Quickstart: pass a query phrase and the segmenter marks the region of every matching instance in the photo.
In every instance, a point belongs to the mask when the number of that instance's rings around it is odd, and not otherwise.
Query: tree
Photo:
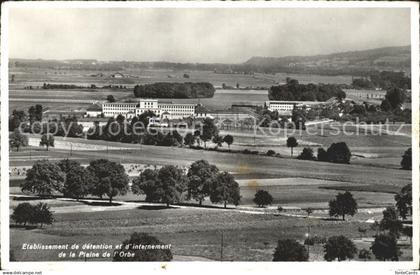
[[[410,148],[405,151],[403,157],[402,155],[401,165],[402,169],[407,170],[411,170],[412,168],[412,149]]]
[[[387,112],[391,110],[392,109],[391,102],[390,104],[389,100],[385,99],[383,100],[382,101],[380,107],[382,111]]]
[[[390,234],[381,234],[376,236],[373,243],[371,247],[372,252],[375,256],[376,259],[384,261],[388,260],[397,261],[398,261],[399,257],[401,253],[397,244],[397,240],[396,240],[395,236],[394,236]]]
[[[345,142],[340,142],[338,143],[334,143],[329,147],[327,151],[328,159],[330,162],[339,163],[346,163],[346,164],[350,163],[351,153],[348,147]]]
[[[292,112],[292,118],[291,118],[294,125],[296,129],[300,129],[304,130],[306,129],[305,122],[306,122],[305,111],[303,110],[294,109]]]
[[[33,206],[29,203],[19,203],[13,211],[12,216],[11,214],[11,219],[15,221],[15,223],[20,224],[24,224],[25,227],[28,222],[29,222],[33,220],[33,216],[35,215],[35,210]]]
[[[72,169],[77,167],[81,166],[80,162],[66,158],[58,162],[57,164],[60,168],[65,174],[69,173]]]
[[[224,202],[224,208],[226,208],[227,203],[233,203],[234,205],[238,205],[240,200],[240,191],[239,186],[232,175],[227,172],[220,172],[217,176],[215,181],[213,181],[210,187],[210,198],[211,202],[215,203]]]
[[[393,110],[394,109],[399,108],[405,100],[406,95],[405,94],[404,90],[399,88],[394,87],[387,90],[385,97],[389,102]]]
[[[311,213],[312,214],[313,213],[313,209],[309,207],[304,209],[307,214],[307,217],[309,217]]]
[[[334,200],[329,201],[329,215],[332,216],[339,217],[337,216],[342,216],[343,222],[345,219],[345,215],[349,215],[353,216],[357,211],[357,203],[350,192],[346,191],[345,193],[338,193],[338,194]]]
[[[312,148],[308,147],[305,147],[302,152],[297,158],[303,160],[314,160],[316,159],[314,155],[313,156],[313,152]]]
[[[407,185],[403,187],[399,193],[395,195],[396,206],[398,210],[398,212],[402,219],[406,219],[407,215],[411,215],[412,213],[412,186],[411,184],[407,184]]]
[[[19,151],[19,148],[28,146],[28,138],[27,136],[22,134],[19,128],[16,128],[13,133],[9,136],[9,143],[11,148],[16,147],[16,150]]]
[[[289,137],[287,140],[287,147],[291,148],[291,155],[293,158],[293,148],[298,146],[298,142],[297,142],[296,138],[292,137]]]
[[[361,249],[359,252],[359,256],[358,254],[359,259],[361,259],[365,261],[371,259],[371,254],[369,250],[367,249]]]
[[[195,142],[195,138],[193,134],[191,133],[187,133],[184,138],[184,145],[189,146],[189,147],[193,146]]]
[[[138,121],[139,122],[137,123],[142,125],[138,128],[141,128],[146,129],[148,126],[149,122],[149,118],[157,117],[155,116],[157,115],[153,112],[149,110],[148,110],[137,116],[137,118],[134,122]],[[132,124],[133,126],[133,122],[132,120]]]
[[[304,245],[303,245],[299,243],[295,240],[287,239],[283,240],[278,240],[278,243],[273,256],[273,261],[308,261],[309,257],[308,251],[307,250]]]
[[[201,140],[200,137],[201,133],[200,130],[195,130],[194,132],[194,136],[196,139],[199,147],[200,145],[201,147],[200,140]]]
[[[223,137],[218,135],[214,135],[216,136],[213,136],[212,142],[216,144],[216,148],[219,147],[221,147],[223,142]]]
[[[37,224],[39,223],[42,229],[43,224],[52,224],[52,223],[54,220],[52,212],[50,211],[50,207],[45,203],[39,203],[34,207],[35,211],[35,215],[33,217],[32,223]]]
[[[320,161],[328,161],[328,155],[326,151],[321,147],[322,148],[318,148],[317,156],[317,160]]]
[[[108,95],[107,97],[107,101],[111,103],[112,103],[116,101],[113,95]]]
[[[129,180],[124,168],[121,164],[104,159],[99,159],[91,162],[87,168],[88,172],[92,175],[92,187],[91,194],[102,198],[103,195],[107,195],[109,198],[109,203],[112,204],[112,199],[119,194],[123,195],[127,192]]]
[[[383,219],[380,221],[379,226],[382,231],[388,230],[390,234],[396,237],[398,239],[403,228],[403,226],[400,220],[398,220],[398,216],[396,210],[392,207],[387,207],[383,212]]]
[[[78,124],[78,119],[74,116],[72,117],[68,117],[61,121],[58,125],[58,130],[56,135],[58,136],[69,137],[81,137],[83,133],[83,126],[80,124]]]
[[[54,191],[62,192],[65,176],[65,175],[57,165],[46,160],[40,160],[35,162],[32,168],[27,171],[25,181],[21,184],[22,192],[29,192],[37,194],[41,196],[48,196],[52,195]]]
[[[328,261],[339,260],[337,261],[342,261],[348,259],[353,259],[355,254],[357,253],[357,249],[353,242],[349,239],[346,237],[342,235],[338,236],[333,236],[329,238],[324,246],[324,253],[325,251],[324,259]]]
[[[140,173],[139,177],[135,178],[133,181],[132,188],[132,192],[137,195],[144,194],[146,195],[146,199],[145,197],[146,202],[158,202],[159,200],[159,194],[157,194],[156,190],[158,185],[157,183],[158,179],[157,178],[158,170],[146,169]]]
[[[210,140],[215,136],[218,135],[218,129],[213,120],[209,118],[205,118],[203,122],[202,130],[200,135],[200,139],[204,142],[205,148],[206,146],[206,142]]]
[[[201,205],[205,197],[209,195],[210,187],[216,179],[220,170],[214,165],[209,164],[206,160],[198,160],[191,164],[187,174],[188,180],[187,196],[189,200],[192,198],[200,203],[198,204]]]
[[[124,241],[121,249],[114,251],[113,261],[142,261],[146,262],[151,261],[171,261],[173,257],[169,246],[160,241],[155,237],[145,233],[141,233],[135,232],[130,237],[130,239]],[[139,247],[143,245],[147,247],[147,246],[152,245],[161,249],[140,249]],[[131,257],[127,257],[128,253],[134,256]]]
[[[230,145],[233,143],[234,139],[232,135],[228,135],[224,136],[223,140],[228,146],[229,152],[230,150]]]
[[[38,105],[32,106],[28,109],[29,120],[31,125],[36,121],[42,121],[43,109],[42,105],[36,104]]]
[[[413,230],[412,226],[405,226],[407,227],[403,227],[402,231],[403,235],[404,235],[410,238],[410,242],[411,244],[413,234]]]
[[[158,170],[145,169],[133,182],[132,190],[134,194],[146,194],[146,201],[151,202],[165,202],[168,208],[170,204],[181,202],[183,198],[183,194],[186,189],[187,183],[187,179],[182,170],[172,165],[167,165]]]
[[[160,199],[161,202],[166,203],[167,207],[171,204],[181,202],[183,193],[186,189],[187,185],[187,179],[183,173],[182,169],[176,167],[172,165],[168,165],[161,168],[158,173],[157,177],[158,181],[158,188],[157,188]]]
[[[263,207],[266,205],[271,205],[273,198],[269,192],[264,190],[258,190],[255,195],[253,202],[259,206],[259,207]]]
[[[41,139],[39,145],[42,146],[46,146],[46,150],[48,151],[49,147],[54,147],[54,139],[53,135],[49,134],[45,134],[41,136]]]
[[[66,179],[64,185],[63,194],[65,197],[69,197],[74,198],[78,201],[85,196],[89,194],[91,188],[92,176],[90,172],[85,168],[80,165],[75,167],[74,167],[66,173]]]
[[[27,121],[27,116],[24,111],[13,110],[12,114],[9,119],[9,131],[13,131],[17,128],[21,127],[23,123]]]

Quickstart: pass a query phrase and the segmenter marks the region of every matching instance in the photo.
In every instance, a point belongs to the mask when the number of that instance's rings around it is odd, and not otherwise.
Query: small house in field
[[[101,117],[102,113],[102,106],[98,104],[91,104],[86,110],[86,117]]]
[[[125,76],[121,73],[118,72],[113,74],[110,76],[113,78],[124,78]]]

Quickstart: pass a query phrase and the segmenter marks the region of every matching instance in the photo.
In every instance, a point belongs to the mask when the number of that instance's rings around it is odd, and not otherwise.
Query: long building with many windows
[[[141,99],[137,102],[132,102],[126,103],[122,102],[108,103],[102,103],[102,112],[105,117],[115,117],[119,115],[123,115],[127,118],[131,118],[135,116],[139,115],[147,111],[151,111],[156,114],[156,116],[163,118],[172,119],[179,119],[195,115],[196,104],[184,103],[160,102],[156,99]]]

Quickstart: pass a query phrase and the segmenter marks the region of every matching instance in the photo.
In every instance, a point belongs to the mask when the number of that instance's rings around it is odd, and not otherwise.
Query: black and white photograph
[[[268,2],[147,2],[143,3],[101,2],[42,2],[7,2],[2,5],[1,196],[2,268],[11,271],[20,264],[33,263],[26,271],[42,271],[35,263],[100,264],[120,262],[159,262],[161,271],[171,267],[172,262],[214,264],[225,262],[263,262],[280,273],[286,262],[340,264],[386,266],[394,275],[395,266],[412,273],[419,267],[418,193],[419,185],[418,2],[334,3],[294,2],[290,3]]]

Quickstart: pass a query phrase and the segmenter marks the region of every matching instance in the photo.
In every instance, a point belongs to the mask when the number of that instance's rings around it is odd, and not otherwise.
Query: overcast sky
[[[266,56],[311,55],[410,44],[410,9],[395,8],[379,9],[223,9],[68,9],[41,9],[33,10],[18,8],[10,10],[9,41],[10,58],[79,59],[146,61],[204,62],[236,63],[243,62],[253,56]]]

